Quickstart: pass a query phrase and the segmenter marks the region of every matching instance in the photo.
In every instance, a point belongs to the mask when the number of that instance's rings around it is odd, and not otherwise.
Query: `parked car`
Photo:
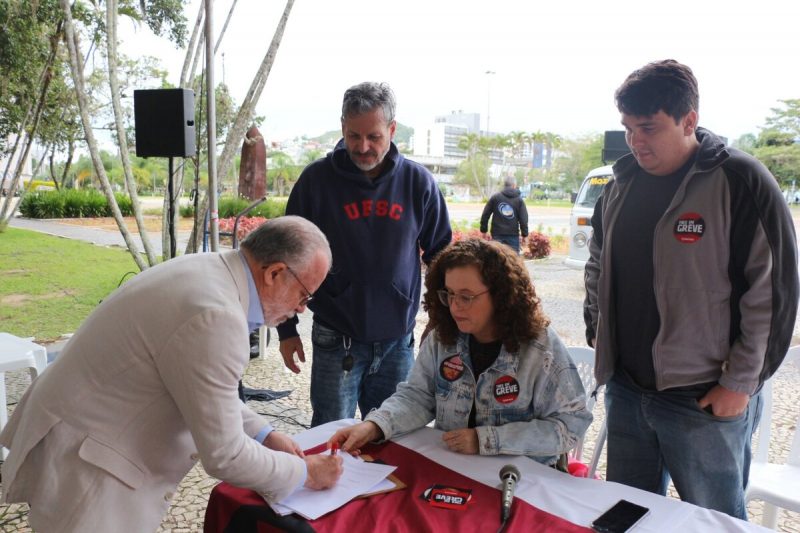
[[[606,183],[613,178],[612,166],[608,165],[591,170],[584,180],[577,194],[570,216],[570,230],[569,253],[565,262],[567,266],[578,269],[583,269],[589,257],[588,243],[592,236],[591,218],[597,201]]]

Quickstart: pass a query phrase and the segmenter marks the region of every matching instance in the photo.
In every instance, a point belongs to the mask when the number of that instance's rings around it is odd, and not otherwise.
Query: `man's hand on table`
[[[287,435],[276,430],[272,430],[263,441],[263,445],[275,451],[280,451],[295,455],[301,458],[305,457],[304,453],[297,443]]]
[[[283,358],[285,366],[294,373],[300,373],[300,369],[294,359],[294,353],[296,353],[300,362],[305,362],[304,350],[302,341],[300,337],[296,336],[282,340],[279,344],[279,350]]]
[[[360,447],[369,442],[383,439],[383,433],[378,425],[370,421],[366,421],[338,430],[328,441],[330,448],[336,445],[342,450],[357,456],[360,452]]]
[[[454,452],[464,454],[479,454],[479,444],[477,431],[473,428],[466,428],[445,432],[442,437],[444,442],[448,449]]]
[[[307,475],[305,487],[315,490],[327,489],[333,486],[338,480],[343,472],[342,463],[342,458],[338,456],[326,454],[323,453],[304,457],[307,468]]]

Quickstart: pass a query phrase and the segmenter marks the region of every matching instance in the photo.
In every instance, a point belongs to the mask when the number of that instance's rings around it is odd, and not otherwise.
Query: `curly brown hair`
[[[478,239],[466,239],[451,244],[437,255],[427,272],[425,280],[426,292],[423,299],[423,306],[429,317],[429,328],[436,330],[439,338],[444,344],[454,345],[459,334],[458,328],[450,313],[449,307],[442,304],[436,292],[445,287],[445,273],[454,268],[474,265],[478,270],[484,283],[488,288],[494,307],[493,320],[506,351],[516,352],[521,344],[539,336],[551,322],[543,311],[524,262],[510,247],[499,243]]]

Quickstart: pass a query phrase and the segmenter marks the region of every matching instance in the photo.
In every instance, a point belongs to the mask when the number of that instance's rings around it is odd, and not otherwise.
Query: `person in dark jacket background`
[[[331,245],[333,264],[327,277],[308,306],[313,311],[311,387],[312,426],[354,416],[357,404],[363,417],[394,393],[398,383],[405,381],[414,361],[414,327],[421,296],[421,260],[427,263],[452,240],[452,235],[446,203],[430,172],[421,165],[405,159],[392,141],[396,130],[394,94],[388,84],[365,82],[349,88],[344,95],[341,120],[343,138],[327,156],[310,164],[303,172],[292,189],[285,213],[301,216],[315,223],[325,234]],[[296,318],[278,326],[280,349],[286,367],[296,373],[300,371],[293,356],[305,362],[304,348],[296,331]]]
[[[507,177],[504,182],[504,189],[491,197],[485,206],[480,220],[480,232],[486,235],[490,216],[492,218],[491,235],[493,240],[506,244],[519,253],[520,249],[520,232],[524,240],[528,235],[528,212],[524,201],[513,177]]]

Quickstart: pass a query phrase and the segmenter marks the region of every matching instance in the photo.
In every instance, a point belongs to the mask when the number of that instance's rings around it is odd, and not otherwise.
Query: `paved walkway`
[[[16,228],[27,229],[66,238],[80,240],[102,246],[118,246],[127,248],[124,238],[118,230],[111,230],[88,226],[77,225],[46,219],[32,219],[16,217],[11,219],[9,225]],[[148,232],[148,237],[156,254],[160,256],[162,252],[161,232]],[[186,247],[190,236],[190,231],[177,231],[177,253],[182,254]],[[140,251],[145,251],[135,225],[131,228],[131,233]]]
[[[264,356],[251,361],[244,378],[245,387],[293,391],[288,397],[271,402],[250,402],[251,407],[266,416],[275,427],[290,434],[301,431],[310,425],[311,413],[309,394],[311,355],[310,342],[310,313],[300,316],[299,332],[306,348],[308,360],[302,367],[300,375],[285,370],[275,340],[269,345]],[[563,256],[557,256],[528,263],[539,295],[554,327],[567,345],[584,345],[582,311],[582,303],[584,294],[582,272],[563,266]],[[210,489],[217,483],[198,464],[183,481],[158,531],[175,533],[202,531],[203,517]],[[786,365],[776,374],[770,460],[778,462],[784,461],[787,455],[800,401],[800,367]],[[26,226],[38,231],[110,245],[122,245],[121,241],[109,242],[90,229],[44,221],[25,221],[15,218],[13,226],[22,227],[29,222],[36,222],[39,227]],[[25,505],[0,506],[0,532],[28,532]],[[9,413],[31,381],[26,371],[7,373]],[[592,456],[596,434],[603,418],[602,397],[594,409],[595,420],[587,433],[584,457],[588,458]],[[779,520],[779,531],[800,533],[800,514],[782,511]],[[751,518],[760,521],[761,504],[755,501],[749,508]],[[418,313],[416,338],[420,337],[427,319],[424,313]],[[605,472],[605,454],[602,455],[599,470],[601,477]]]

